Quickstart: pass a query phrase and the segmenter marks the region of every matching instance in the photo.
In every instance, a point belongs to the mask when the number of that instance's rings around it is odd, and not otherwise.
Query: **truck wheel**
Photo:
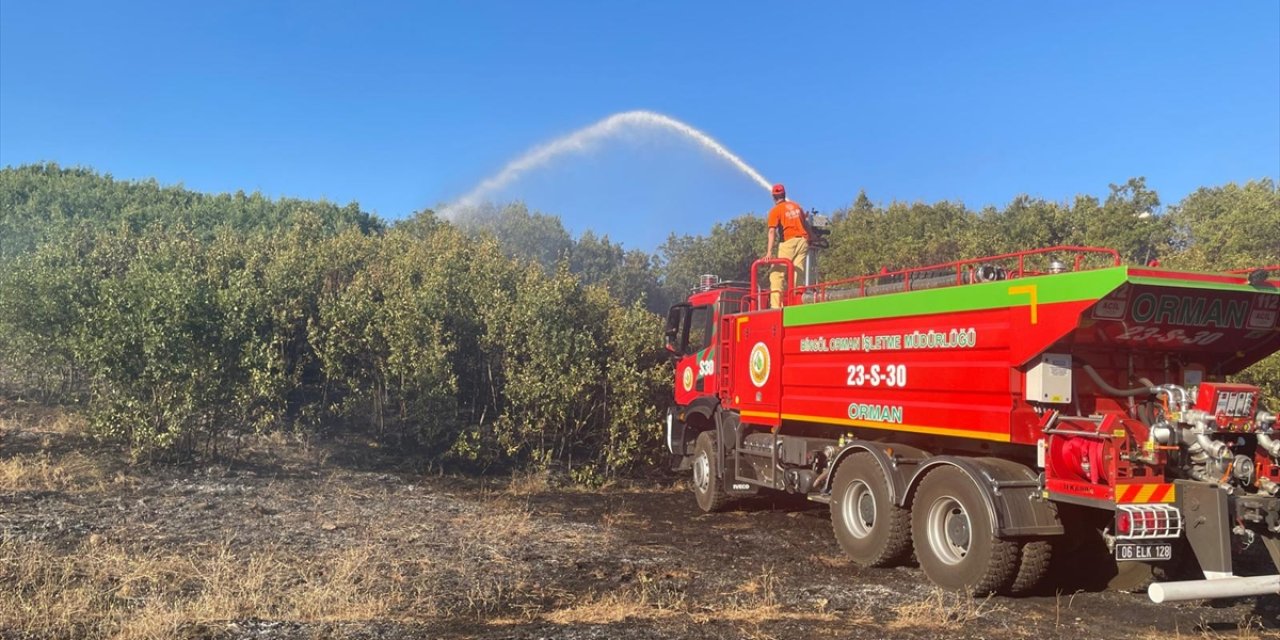
[[[704,431],[697,437],[692,466],[692,478],[693,490],[699,506],[704,512],[714,512],[722,510],[729,500],[721,480],[717,477],[720,464],[718,457],[715,437],[711,431]]]
[[[997,538],[991,528],[990,515],[978,488],[964,472],[949,466],[930,472],[920,484],[912,511],[912,529],[917,558],[927,577],[937,585],[946,589],[968,591],[976,596],[1005,591],[1011,586],[1018,573],[1021,544]]]
[[[1019,596],[1032,594],[1043,584],[1049,572],[1053,553],[1053,543],[1047,539],[1026,541],[1021,547],[1018,568],[1015,578],[1008,591],[1011,595]]]
[[[891,566],[905,562],[911,555],[910,511],[894,504],[890,497],[888,481],[872,454],[859,451],[840,464],[834,478],[830,505],[832,524],[836,539],[847,556],[860,566],[871,567]]]

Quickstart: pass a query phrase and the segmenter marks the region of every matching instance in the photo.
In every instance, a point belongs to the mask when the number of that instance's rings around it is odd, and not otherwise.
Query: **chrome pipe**
[[[1262,595],[1280,594],[1280,575],[1235,577],[1206,580],[1200,580],[1154,583],[1149,586],[1148,593],[1151,600],[1156,603],[1203,599],[1229,598]]]
[[[1257,435],[1258,445],[1261,447],[1274,458],[1280,457],[1280,442],[1272,438],[1270,433],[1260,432]]]

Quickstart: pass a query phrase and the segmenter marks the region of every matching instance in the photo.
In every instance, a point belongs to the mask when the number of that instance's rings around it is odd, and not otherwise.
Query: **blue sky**
[[[260,190],[269,195],[351,201],[390,219],[455,199],[524,151],[619,111],[648,108],[686,121],[721,141],[805,206],[828,210],[847,205],[863,188],[875,202],[955,199],[975,208],[1003,204],[1022,193],[1061,201],[1142,174],[1167,204],[1200,187],[1280,175],[1280,3],[1267,0],[1220,2],[920,2],[848,3],[664,2],[297,2],[121,3],[0,0],[0,165],[46,161],[89,166],[120,178],[149,178],[202,191]],[[591,228],[635,248],[651,249],[671,232],[700,233],[737,214],[767,210],[769,196],[737,171],[671,135],[631,135],[549,163],[497,195],[560,216],[574,233]]]

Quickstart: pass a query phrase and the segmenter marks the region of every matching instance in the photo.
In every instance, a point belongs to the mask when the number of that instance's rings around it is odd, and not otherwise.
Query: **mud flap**
[[[670,455],[668,465],[670,470],[674,472],[685,472],[691,470],[693,462],[693,456]]]
[[[1262,537],[1263,542],[1265,547],[1268,552],[1269,556],[1278,572],[1280,572],[1280,537],[1268,535]]]
[[[692,467],[692,447],[687,438],[688,427],[681,418],[679,409],[674,406],[670,406],[667,411],[665,423],[665,439],[669,454],[669,460],[668,465],[672,471],[678,472],[689,471]]]
[[[759,488],[740,477],[741,473],[739,455],[734,451],[742,437],[742,424],[739,414],[735,411],[721,409],[715,412],[717,435],[717,447],[722,464],[720,468],[722,475],[721,480],[724,492],[736,496],[752,496],[758,494]]]
[[[1280,498],[1260,494],[1235,496],[1232,521],[1241,523],[1248,527],[1260,537],[1278,573],[1280,573]]]
[[[1230,538],[1228,529],[1229,507],[1227,495],[1217,486],[1182,480],[1177,480],[1177,504],[1184,517],[1186,537],[1206,578],[1224,577],[1233,575]]]

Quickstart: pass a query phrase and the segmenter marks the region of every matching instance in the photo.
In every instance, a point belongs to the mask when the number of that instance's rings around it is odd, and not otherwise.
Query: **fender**
[[[846,458],[855,453],[864,451],[870,454],[876,460],[888,482],[891,501],[898,505],[904,506],[909,492],[909,481],[916,475],[915,468],[920,462],[931,457],[928,452],[905,445],[889,445],[867,441],[855,440],[838,452],[827,468],[834,470]],[[821,485],[821,493],[829,494],[835,473],[829,473]]]
[[[979,489],[989,514],[992,531],[1002,537],[1060,535],[1064,530],[1054,504],[1039,497],[1040,485],[1038,474],[1022,464],[998,458],[972,458],[952,456],[938,456],[928,460],[919,466],[907,486],[908,495],[913,493],[920,481],[930,470],[945,465],[953,466],[963,471]]]
[[[679,419],[687,425],[690,421],[690,417],[694,415],[699,416],[705,421],[707,426],[701,427],[695,427],[695,434],[704,430],[712,428],[715,424],[714,417],[720,406],[720,402],[718,398],[714,396],[703,396],[697,398],[681,409]]]
[[[715,428],[715,418],[719,405],[718,398],[708,396],[698,398],[686,406],[673,405],[668,407],[666,419],[666,442],[670,457],[669,467],[674,471],[685,471],[691,468],[694,443],[698,434],[702,431]]]
[[[692,455],[693,444],[698,434],[704,431],[715,427],[715,416],[720,403],[715,397],[699,397],[686,406],[673,405],[668,408],[666,423],[666,439],[669,452],[678,459],[672,461],[676,470],[685,470],[687,460],[679,460]]]

